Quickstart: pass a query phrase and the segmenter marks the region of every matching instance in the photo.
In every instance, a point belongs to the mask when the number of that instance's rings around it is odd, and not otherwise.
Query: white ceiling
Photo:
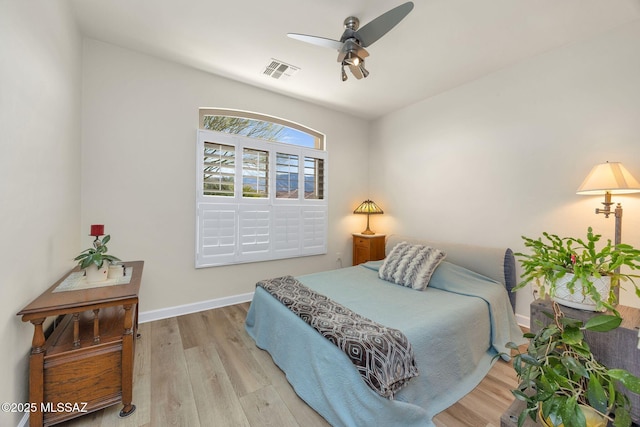
[[[414,0],[415,8],[400,24],[368,48],[367,68],[371,74],[367,79],[357,80],[349,74],[347,82],[341,82],[337,51],[290,39],[285,35],[290,32],[340,39],[344,19],[351,15],[358,17],[362,26],[405,0],[231,0],[73,0],[82,33],[89,37],[163,58],[246,83],[370,119],[375,118],[549,50],[595,36],[640,18],[640,0]],[[277,80],[262,74],[271,57],[301,68],[291,79]]]

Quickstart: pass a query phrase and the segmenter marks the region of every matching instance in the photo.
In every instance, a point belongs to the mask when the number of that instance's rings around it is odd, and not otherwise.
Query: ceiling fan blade
[[[331,39],[320,37],[301,34],[292,33],[288,33],[287,36],[293,39],[299,40],[305,42],[320,46],[334,49],[339,50],[343,47],[343,43],[339,41]]]
[[[358,39],[363,47],[368,47],[383,36],[394,27],[411,12],[414,6],[413,2],[407,2],[386,12],[356,31]]]

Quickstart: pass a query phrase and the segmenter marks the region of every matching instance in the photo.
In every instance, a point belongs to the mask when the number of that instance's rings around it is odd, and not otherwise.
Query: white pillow
[[[385,259],[379,271],[380,278],[402,286],[409,287],[416,290],[424,290],[428,285],[430,278],[437,267],[447,255],[444,251],[423,245],[401,242],[396,245]]]

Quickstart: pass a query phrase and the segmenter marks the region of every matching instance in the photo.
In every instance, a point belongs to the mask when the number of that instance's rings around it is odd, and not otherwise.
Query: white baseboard
[[[529,317],[517,314],[516,315],[516,320],[519,325],[523,327],[530,328],[530,319]]]
[[[253,292],[249,293],[243,294],[217,299],[204,301],[161,309],[148,311],[139,313],[138,323],[143,323],[194,313],[241,303],[251,301],[253,297]]]

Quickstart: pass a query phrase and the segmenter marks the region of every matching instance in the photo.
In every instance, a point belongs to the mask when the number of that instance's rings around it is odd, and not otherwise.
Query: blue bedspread
[[[438,267],[425,291],[417,291],[381,280],[376,274],[381,262],[297,277],[302,283],[360,314],[384,325],[403,331],[412,344],[420,375],[414,379],[391,400],[379,396],[364,383],[346,355],[261,288],[257,288],[246,321],[246,329],[257,345],[270,353],[274,361],[285,373],[297,394],[334,426],[433,426],[431,418],[454,403],[474,388],[491,368],[493,355],[506,350],[504,344],[509,341],[519,342],[522,334],[515,321],[506,290],[498,283],[456,265],[444,262]]]

